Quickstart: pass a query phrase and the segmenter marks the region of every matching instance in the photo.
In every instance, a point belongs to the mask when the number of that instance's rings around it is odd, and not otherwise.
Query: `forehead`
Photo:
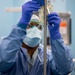
[[[43,26],[38,23],[34,22],[30,22],[27,28],[27,29],[32,28],[35,26],[40,30],[42,30],[43,27],[41,27]]]

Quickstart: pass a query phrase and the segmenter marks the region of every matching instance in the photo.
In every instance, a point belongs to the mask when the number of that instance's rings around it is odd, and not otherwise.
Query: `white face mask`
[[[42,38],[42,31],[41,31],[36,27],[32,27],[34,28],[27,29],[27,34],[23,42],[30,47],[35,47],[36,46],[41,42]]]

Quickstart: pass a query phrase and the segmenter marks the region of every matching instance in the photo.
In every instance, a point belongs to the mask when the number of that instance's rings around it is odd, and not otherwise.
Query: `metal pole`
[[[47,42],[47,11],[46,13],[47,9],[47,0],[44,0],[45,3],[44,8],[44,75],[46,75],[46,54]]]

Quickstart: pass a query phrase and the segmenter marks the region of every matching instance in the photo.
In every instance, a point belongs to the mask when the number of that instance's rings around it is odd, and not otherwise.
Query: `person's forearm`
[[[58,71],[62,74],[66,74],[71,71],[72,71],[73,67],[73,63],[72,58],[73,60],[69,47],[65,45],[62,38],[61,38],[57,40],[51,40],[51,44],[52,52],[55,64]]]
[[[13,28],[10,34],[2,40],[0,42],[0,57],[3,57],[0,59],[4,59],[7,60],[5,59],[9,60],[11,56],[12,57],[15,57],[13,55],[15,54],[17,50],[19,50],[21,46],[26,33],[24,29],[21,29],[20,27],[17,27]],[[12,58],[11,57],[11,59],[12,59]]]
[[[8,67],[12,65],[15,61],[16,57],[16,53],[20,50],[20,48],[22,45],[22,43],[26,33],[24,29],[22,29],[19,27],[15,27],[15,29],[14,27],[8,37],[6,37],[0,41],[0,71],[2,71],[4,67],[5,69],[7,65]]]

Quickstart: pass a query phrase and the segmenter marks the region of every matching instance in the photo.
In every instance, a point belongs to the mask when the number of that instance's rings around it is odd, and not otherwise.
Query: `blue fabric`
[[[48,23],[49,25],[48,26],[50,34],[51,39],[60,39],[61,37],[61,35],[59,29],[61,20],[57,13],[55,12],[51,12],[53,13],[48,14]]]
[[[24,29],[25,29],[29,22],[33,13],[33,11],[39,11],[37,10],[41,7],[40,6],[36,1],[29,1],[23,5],[22,8],[22,15],[20,20],[18,24],[18,26]]]
[[[43,6],[45,4],[44,1],[45,0],[33,0],[31,1],[36,1],[41,5],[39,6]]]
[[[27,54],[27,50],[24,48],[22,48],[22,44],[24,37],[25,39],[26,31],[23,29],[18,27],[14,27],[16,28],[13,28],[10,34],[8,34],[10,35],[0,41],[0,75],[43,75],[43,66],[44,68],[43,61],[44,61],[43,56],[43,50],[44,50],[42,45],[39,45],[38,52],[39,50],[38,55],[35,62],[33,67],[32,68],[30,72],[28,72],[28,67]],[[51,38],[51,44],[52,50],[47,50],[47,75],[66,75],[70,72],[72,71],[73,67],[72,55],[70,50],[68,46],[64,45],[64,43],[62,39],[61,38],[57,40],[52,40]]]

